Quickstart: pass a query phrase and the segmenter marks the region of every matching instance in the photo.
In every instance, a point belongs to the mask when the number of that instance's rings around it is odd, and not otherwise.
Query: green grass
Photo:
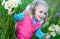
[[[15,33],[14,24],[15,24],[13,19],[13,15],[9,16],[6,9],[5,10],[3,6],[1,6],[1,4],[2,0],[0,0],[0,39],[17,39],[15,37]],[[48,17],[49,25],[48,26],[52,25],[50,24],[55,24],[60,25],[60,0],[46,0],[47,4],[48,3],[50,10],[49,8]],[[19,13],[23,11],[27,5],[31,3],[33,1],[31,0],[25,0],[27,1],[23,0],[22,0],[22,4],[17,7],[15,11],[17,13]],[[37,38],[34,34],[33,39],[37,39]],[[53,38],[56,39],[60,39],[58,35],[57,37]],[[47,30],[48,29],[46,28],[42,30],[46,30],[45,29]],[[44,31],[46,32],[48,31]]]

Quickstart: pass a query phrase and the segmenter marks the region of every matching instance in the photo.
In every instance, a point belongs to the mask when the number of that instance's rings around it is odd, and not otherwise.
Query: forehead
[[[48,11],[46,7],[47,6],[41,5],[37,6],[34,8],[39,11],[43,11],[47,12]]]

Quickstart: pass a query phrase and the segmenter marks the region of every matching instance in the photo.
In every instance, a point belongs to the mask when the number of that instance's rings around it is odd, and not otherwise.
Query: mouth
[[[39,17],[38,20],[42,20],[43,18],[44,17]]]
[[[42,19],[42,17],[38,17],[41,19]]]

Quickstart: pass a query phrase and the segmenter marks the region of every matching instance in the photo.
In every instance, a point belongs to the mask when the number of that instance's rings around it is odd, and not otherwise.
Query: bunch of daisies
[[[3,5],[5,9],[11,10],[13,8],[19,7],[17,6],[21,4],[21,0],[6,0],[8,1],[4,0],[2,2],[2,7]]]

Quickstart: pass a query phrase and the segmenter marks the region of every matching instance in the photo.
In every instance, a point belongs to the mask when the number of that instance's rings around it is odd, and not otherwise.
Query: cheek
[[[45,18],[46,16],[47,15],[42,16]]]
[[[35,17],[38,18],[39,18],[39,14],[35,14]]]
[[[39,16],[40,15],[37,11],[35,14],[35,16]]]

